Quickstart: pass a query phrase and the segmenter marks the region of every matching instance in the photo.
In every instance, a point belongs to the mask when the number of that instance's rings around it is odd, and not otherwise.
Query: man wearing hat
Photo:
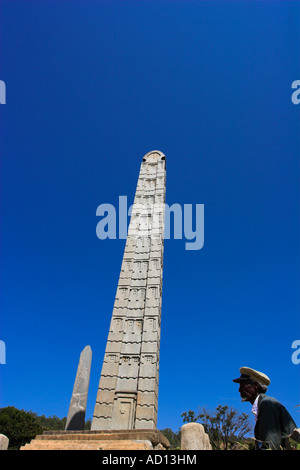
[[[232,381],[240,384],[239,392],[243,401],[249,401],[252,405],[252,411],[255,417],[256,423],[254,430],[254,434],[256,441],[256,449],[262,450],[267,449],[278,450],[286,448],[285,437],[291,434],[297,426],[285,407],[277,400],[265,394],[270,383],[269,377],[263,373],[247,367],[240,367],[240,377]]]

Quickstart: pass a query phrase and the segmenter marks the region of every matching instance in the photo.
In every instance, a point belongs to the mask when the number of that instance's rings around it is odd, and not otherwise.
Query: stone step
[[[33,439],[30,443],[26,444],[19,449],[22,450],[149,450],[153,449],[152,445],[150,441],[141,441],[141,442],[125,440],[78,440],[70,441],[64,440],[58,441],[60,440]]]
[[[161,432],[157,430],[144,430],[126,430],[96,431],[45,431],[42,435],[38,435],[29,443],[21,447],[21,450],[112,450],[141,450],[166,449],[170,446],[169,442]]]

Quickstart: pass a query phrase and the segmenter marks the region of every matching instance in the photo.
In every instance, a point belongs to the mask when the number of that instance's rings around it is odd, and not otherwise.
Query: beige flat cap
[[[270,384],[270,380],[268,376],[265,374],[248,367],[241,367],[239,371],[240,371],[241,375],[239,378],[233,380],[233,382],[238,383],[244,382],[250,379],[257,381],[262,384],[267,386]]]

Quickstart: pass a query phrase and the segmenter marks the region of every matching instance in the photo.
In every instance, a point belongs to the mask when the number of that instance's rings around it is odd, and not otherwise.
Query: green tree
[[[9,449],[19,449],[23,445],[31,441],[35,436],[43,431],[42,425],[38,422],[37,415],[29,411],[19,410],[14,407],[8,407],[0,409],[0,433],[6,435],[9,439]]]
[[[180,429],[178,432],[174,432],[171,428],[166,428],[162,430],[161,429],[161,433],[169,440],[170,444],[170,449],[180,449],[181,443],[181,434]]]
[[[41,434],[45,431],[55,431],[64,430],[65,428],[67,417],[59,418],[56,415],[48,417],[29,411],[20,410],[14,407],[0,408],[0,432],[9,438],[9,449],[17,449],[34,439],[37,434]],[[91,421],[89,418],[84,425],[84,430],[89,430],[91,427]]]
[[[185,412],[180,416],[183,417],[183,422],[189,423],[190,422],[196,422],[198,418],[198,416],[196,416],[194,411],[189,410],[188,412]]]
[[[51,430],[55,431],[58,430],[64,430],[65,428],[66,421],[66,417],[65,417],[61,419],[54,415],[55,416],[46,417],[45,415],[41,415],[39,416],[35,416],[37,417],[37,421],[41,426],[44,430]]]
[[[84,430],[91,430],[91,421],[92,423],[91,419],[89,419],[85,421],[84,426]]]
[[[201,408],[199,414],[197,415],[192,411],[186,412],[181,415],[183,418],[183,422],[193,422],[198,421],[204,426],[205,432],[208,434],[213,450],[226,450],[239,448],[244,441],[245,436],[250,432],[251,427],[248,415],[244,413],[240,414],[235,410],[227,406],[223,406],[219,405],[213,413],[205,408]]]

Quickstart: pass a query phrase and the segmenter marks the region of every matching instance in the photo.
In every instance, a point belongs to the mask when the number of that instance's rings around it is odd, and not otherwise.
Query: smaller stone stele
[[[203,425],[199,423],[192,422],[186,424],[181,427],[181,450],[212,450],[212,447],[210,443],[209,437],[205,431]]]
[[[0,434],[0,450],[7,450],[9,445],[9,441],[8,437],[2,434]]]
[[[65,430],[83,430],[84,426],[86,410],[87,401],[89,385],[92,355],[92,351],[89,345],[82,350],[80,357],[72,395],[67,418]]]

